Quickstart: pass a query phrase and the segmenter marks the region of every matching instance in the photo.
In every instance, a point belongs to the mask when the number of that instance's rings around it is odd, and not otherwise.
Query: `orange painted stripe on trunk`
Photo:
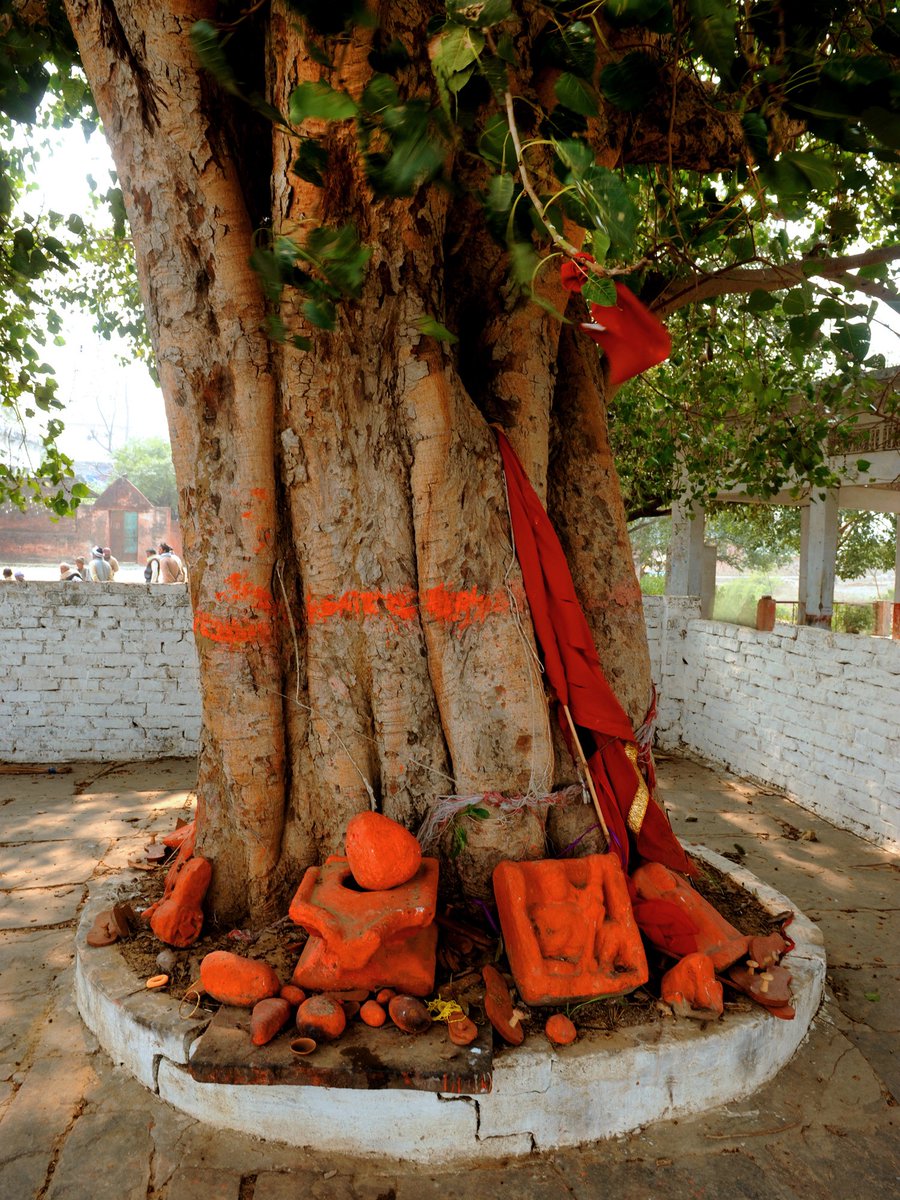
[[[249,643],[266,644],[273,640],[273,626],[270,618],[217,617],[209,613],[198,611],[195,615],[193,624],[194,634],[225,645],[243,646]]]
[[[365,617],[387,615],[404,620],[413,620],[421,613],[425,617],[465,628],[474,623],[483,623],[489,615],[509,611],[509,601],[506,591],[501,589],[491,593],[484,593],[475,588],[452,590],[441,584],[420,594],[412,589],[403,589],[393,592],[349,590],[338,596],[308,597],[307,602],[307,617],[310,625],[336,617]]]

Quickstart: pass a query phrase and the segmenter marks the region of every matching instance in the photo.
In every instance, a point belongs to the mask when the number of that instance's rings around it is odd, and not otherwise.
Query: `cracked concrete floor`
[[[195,763],[171,760],[101,769],[85,763],[62,775],[0,775],[0,1200],[195,1200],[294,1200],[429,1200],[508,1195],[524,1200],[613,1196],[620,1200],[807,1200],[812,1193],[872,1199],[900,1193],[898,1026],[900,1022],[900,945],[896,936],[900,866],[896,858],[804,811],[780,794],[687,759],[665,758],[660,763],[660,786],[679,836],[735,856],[806,911],[823,929],[829,962],[829,992],[805,1044],[775,1080],[746,1100],[703,1115],[658,1124],[607,1143],[465,1169],[431,1168],[385,1159],[362,1161],[303,1151],[204,1126],[167,1106],[109,1060],[80,1022],[72,996],[72,933],[90,882],[115,872],[152,832],[171,828],[195,779]]]

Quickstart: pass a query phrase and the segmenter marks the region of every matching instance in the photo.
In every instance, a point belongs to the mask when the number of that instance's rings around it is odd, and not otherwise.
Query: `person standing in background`
[[[115,578],[115,576],[119,570],[119,561],[112,555],[110,547],[105,547],[102,552],[104,560],[108,563],[111,569],[111,580]]]
[[[159,582],[168,584],[186,582],[186,571],[181,560],[166,542],[159,542]]]
[[[95,546],[92,550],[92,557],[88,569],[91,582],[109,582],[112,577],[112,571],[110,565],[103,557],[103,551],[101,547]]]
[[[146,550],[146,564],[144,570],[144,578],[146,583],[150,584],[159,582],[159,559],[156,551],[152,546]]]

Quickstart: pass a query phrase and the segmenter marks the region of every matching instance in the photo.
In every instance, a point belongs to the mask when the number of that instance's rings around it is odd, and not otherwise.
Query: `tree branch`
[[[900,260],[900,245],[892,245],[840,257],[809,257],[774,266],[755,268],[726,268],[710,274],[696,274],[688,278],[672,279],[651,305],[657,316],[663,317],[686,305],[721,295],[749,293],[756,290],[773,291],[793,288],[813,276],[840,281],[866,291],[871,280],[858,280],[847,272],[858,268]],[[900,299],[897,293],[891,293],[893,300]]]

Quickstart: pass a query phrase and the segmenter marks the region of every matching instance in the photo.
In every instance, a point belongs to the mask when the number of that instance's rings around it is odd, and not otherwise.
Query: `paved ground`
[[[456,1172],[380,1160],[363,1162],[307,1152],[207,1128],[165,1105],[110,1061],[81,1024],[72,999],[72,934],[90,882],[116,871],[153,829],[169,830],[193,781],[193,763],[172,761],[108,769],[83,764],[60,776],[0,775],[0,1200],[294,1200],[445,1200],[509,1196],[521,1200],[612,1198],[619,1200],[809,1200],[810,1196],[875,1199],[900,1194],[900,1064],[896,1037],[900,1026],[900,955],[896,913],[900,905],[898,860],[808,814],[779,795],[684,759],[661,762],[661,785],[681,836],[739,856],[751,871],[793,899],[823,929],[829,960],[829,994],[806,1043],[777,1079],[747,1100],[704,1115],[660,1124],[610,1143]]]

